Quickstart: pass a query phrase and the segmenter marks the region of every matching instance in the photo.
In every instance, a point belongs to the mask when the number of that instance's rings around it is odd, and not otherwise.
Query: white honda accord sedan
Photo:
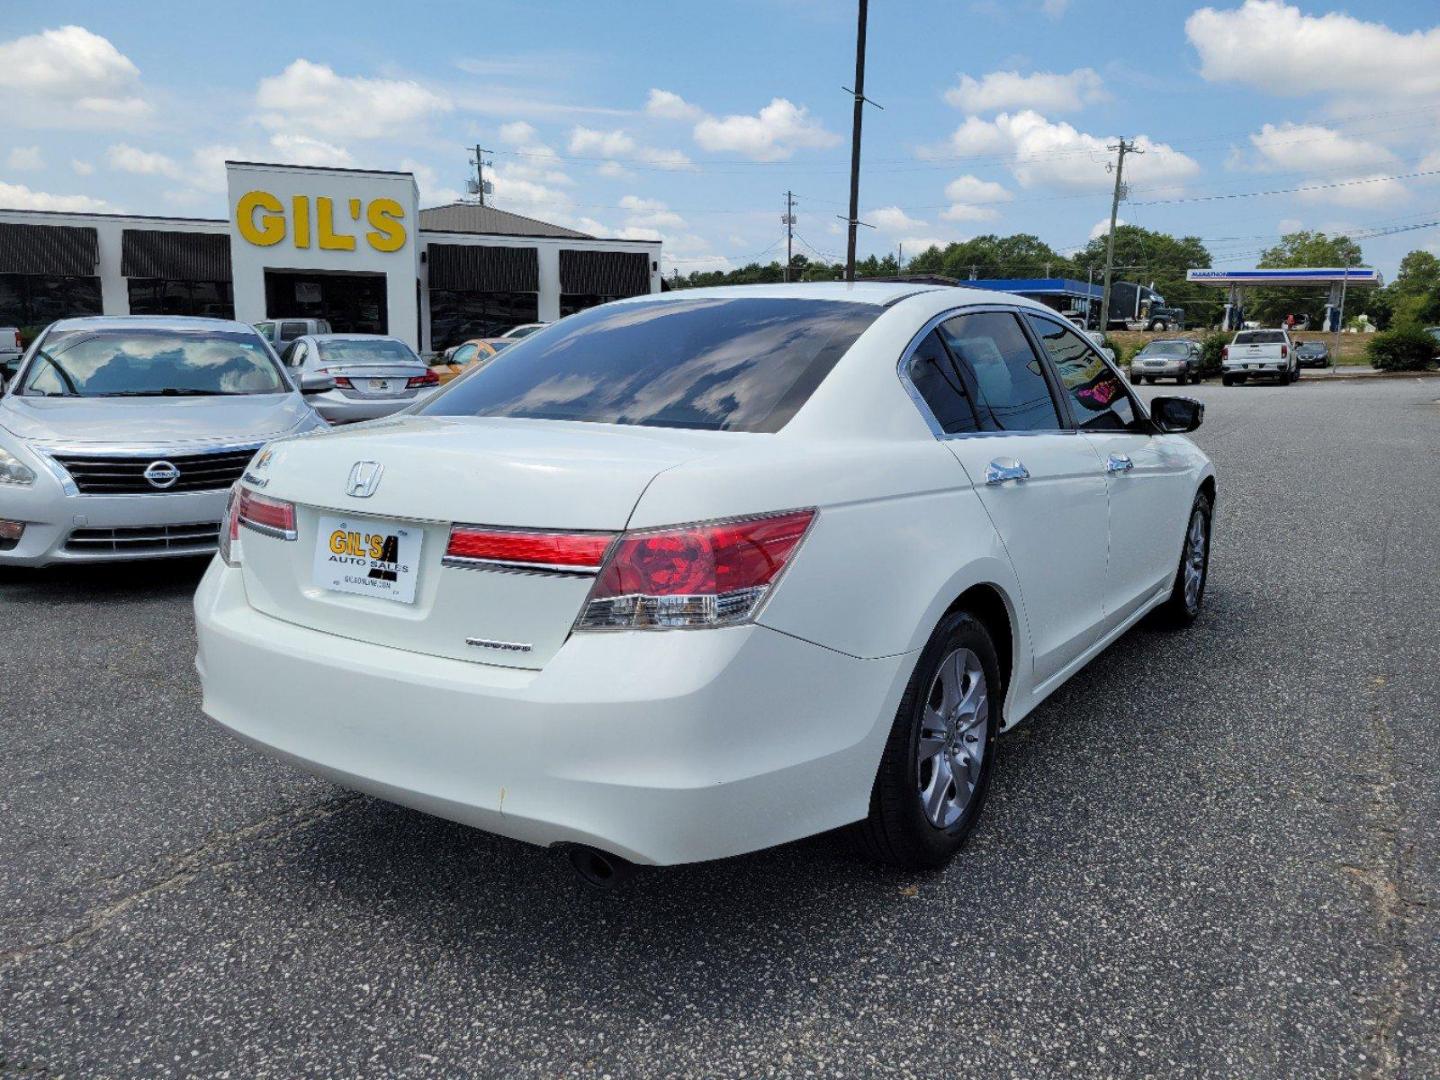
[[[524,841],[565,846],[599,878],[633,862],[667,864],[726,857],[846,825],[873,857],[911,868],[939,866],[959,848],[980,814],[995,761],[994,740],[1149,611],[1183,626],[1201,611],[1215,488],[1211,463],[1182,433],[1200,424],[1202,405],[1176,396],[1142,404],[1094,345],[1048,308],[1014,297],[948,287],[829,283],[712,289],[639,297],[580,312],[511,348],[403,415],[314,438],[279,439],[262,452],[233,492],[223,545],[195,597],[205,712],[247,741],[339,784]]]

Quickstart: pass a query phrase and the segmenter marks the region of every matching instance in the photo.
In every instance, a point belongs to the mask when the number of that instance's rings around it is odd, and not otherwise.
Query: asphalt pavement
[[[1390,379],[1185,390],[1208,403],[1198,442],[1214,457],[1220,479],[1207,613],[1188,633],[1141,628],[1124,637],[1002,741],[990,805],[971,846],[944,872],[924,877],[870,867],[829,836],[719,863],[650,871],[624,897],[589,893],[556,855],[348,793],[268,760],[211,725],[200,713],[189,599],[203,567],[192,563],[0,573],[0,1075],[51,1077],[612,1076],[1423,1077],[1440,1075],[1440,672],[1440,478],[1440,380]]]

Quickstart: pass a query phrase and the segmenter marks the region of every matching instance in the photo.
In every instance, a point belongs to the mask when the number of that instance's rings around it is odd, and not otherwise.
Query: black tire
[[[1229,387],[1234,385],[1234,380],[1232,376],[1228,374],[1222,374],[1222,385]]]
[[[1204,594],[1208,579],[1208,564],[1212,538],[1213,508],[1211,500],[1206,492],[1202,491],[1197,494],[1187,519],[1180,559],[1177,565],[1174,585],[1170,597],[1156,610],[1157,622],[1176,630],[1192,625],[1203,609]],[[1186,589],[1186,566],[1192,556],[1193,517],[1198,513],[1202,516],[1204,543],[1199,566],[1199,586],[1192,603]]]
[[[992,773],[1004,691],[996,650],[985,626],[970,613],[962,611],[949,614],[941,622],[922,651],[900,703],[873,785],[868,817],[850,828],[855,847],[869,859],[909,870],[929,870],[943,867],[964,845],[983,809]],[[959,649],[967,649],[978,659],[985,678],[988,706],[981,739],[984,749],[974,789],[960,817],[946,828],[937,827],[928,819],[921,801],[921,764],[917,761],[922,718],[942,662]]]
[[[1153,324],[1153,329],[1159,332],[1164,332],[1168,331],[1169,327],[1168,323],[1162,320]]]

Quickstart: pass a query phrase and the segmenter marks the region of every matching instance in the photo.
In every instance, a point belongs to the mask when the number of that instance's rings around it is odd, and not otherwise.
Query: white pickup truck
[[[1299,377],[1298,357],[1288,332],[1283,329],[1265,329],[1261,330],[1243,330],[1237,333],[1231,343],[1222,350],[1222,383],[1227,386],[1253,379],[1272,379],[1283,385],[1295,382]]]

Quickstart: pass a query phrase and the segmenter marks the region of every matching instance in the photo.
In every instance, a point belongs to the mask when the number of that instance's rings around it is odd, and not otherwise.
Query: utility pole
[[[786,238],[787,256],[784,274],[784,281],[789,283],[793,262],[793,226],[796,220],[793,210],[794,204],[794,193],[788,189],[786,193],[786,212],[782,219],[786,227]]]
[[[1115,167],[1115,181],[1110,221],[1104,277],[1100,327],[1096,328],[1103,333],[1108,330],[1112,276],[1118,208],[1123,192],[1123,163],[1127,153],[1144,153],[1136,149],[1134,142],[1128,142],[1122,137],[1117,145],[1112,145],[1106,148],[1119,153]]]
[[[851,282],[855,281],[856,237],[858,224],[859,180],[863,109],[867,100],[864,95],[864,77],[868,0],[858,0],[858,13],[855,84],[851,92],[854,97],[850,188],[845,281]]]
[[[471,182],[472,194],[477,196],[479,205],[484,206],[486,193],[492,186],[484,179],[483,170],[487,163],[484,159],[484,155],[491,152],[476,144],[473,149],[473,162],[476,172],[475,179]]]

